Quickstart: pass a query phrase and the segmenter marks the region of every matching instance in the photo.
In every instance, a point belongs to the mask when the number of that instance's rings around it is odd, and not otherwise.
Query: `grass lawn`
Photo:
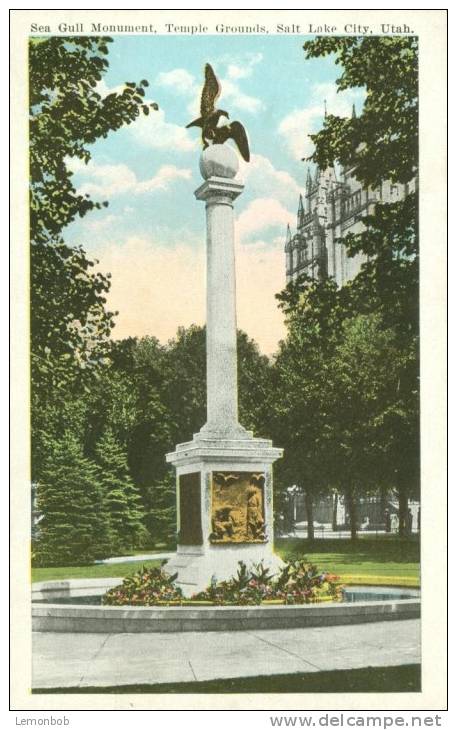
[[[149,568],[155,567],[160,565],[162,561],[152,560],[115,564],[66,567],[32,568],[32,582],[38,582],[52,580],[62,580],[74,578],[93,578],[124,577],[132,574],[139,570],[143,565]]]
[[[421,672],[419,664],[401,666],[345,670],[249,677],[193,682],[146,685],[130,685],[99,687],[36,689],[32,690],[32,694],[99,694],[111,693],[116,694],[131,693],[160,694],[173,693],[177,694],[220,693],[310,693],[327,692],[419,692],[421,688]]]
[[[415,587],[420,586],[420,545],[417,539],[405,539],[385,537],[371,538],[361,538],[355,542],[345,539],[317,539],[311,544],[303,539],[286,538],[277,540],[275,544],[276,551],[282,557],[292,554],[305,556],[323,570],[336,573],[347,584],[397,585]]]
[[[389,537],[369,538],[362,537],[354,543],[347,539],[317,539],[310,545],[307,540],[291,538],[276,540],[275,549],[282,558],[292,554],[304,556],[317,565],[320,569],[335,573],[347,584],[394,585],[416,587],[420,585],[419,541],[414,539],[402,539]],[[32,568],[32,582],[75,578],[122,577],[135,573],[141,566],[152,567],[159,565],[160,561],[152,560],[104,565],[68,567]]]

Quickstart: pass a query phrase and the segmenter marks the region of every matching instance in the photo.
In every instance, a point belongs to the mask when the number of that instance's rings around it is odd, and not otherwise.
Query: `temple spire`
[[[291,249],[292,236],[290,226],[291,225],[287,224],[286,237],[285,247],[284,249],[286,253],[290,253]]]
[[[300,194],[299,199],[299,203],[297,217],[297,228],[299,228],[303,225],[305,212],[304,210],[303,199],[302,194]]]

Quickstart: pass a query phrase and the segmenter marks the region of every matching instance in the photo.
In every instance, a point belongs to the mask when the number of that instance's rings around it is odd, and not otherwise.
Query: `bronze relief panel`
[[[234,543],[251,543],[266,542],[267,538],[266,534],[264,496],[265,474],[256,472],[212,472],[212,521],[212,532],[210,536],[210,541],[217,544]]]

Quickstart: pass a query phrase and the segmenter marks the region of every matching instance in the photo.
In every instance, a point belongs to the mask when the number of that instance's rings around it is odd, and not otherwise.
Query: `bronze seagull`
[[[219,473],[214,473],[214,480],[217,485],[227,487],[234,483],[238,482],[239,478],[236,474],[226,474],[222,472],[217,472]]]
[[[235,121],[228,125],[218,126],[219,121],[222,115],[229,119],[229,114],[223,110],[215,108],[215,103],[221,92],[221,86],[210,64],[208,62],[205,66],[205,81],[201,95],[200,112],[200,117],[194,120],[185,127],[188,128],[194,126],[201,127],[202,131],[201,136],[204,149],[208,147],[210,142],[214,144],[222,144],[229,139],[233,139],[237,146],[244,160],[249,162],[250,158],[249,146],[246,132],[241,122]]]
[[[258,487],[263,488],[263,487],[265,483],[265,475],[263,474],[252,474],[250,480],[250,484]]]
[[[213,140],[214,144],[222,144],[230,138],[236,143],[241,155],[246,162],[250,162],[250,153],[248,140],[244,126],[239,121],[234,121],[230,124],[217,127],[214,131],[214,138]]]
[[[215,130],[221,116],[230,117],[226,111],[215,108],[215,103],[221,92],[221,86],[210,64],[205,64],[205,81],[201,96],[200,109],[200,117],[194,120],[185,127],[187,128],[195,126],[202,128],[202,140],[204,148],[208,147],[208,140],[213,141]]]

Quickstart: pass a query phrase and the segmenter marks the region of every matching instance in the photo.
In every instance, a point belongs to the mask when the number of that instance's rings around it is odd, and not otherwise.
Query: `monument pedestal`
[[[282,449],[273,448],[270,441],[253,437],[247,431],[247,439],[230,439],[210,438],[197,434],[191,442],[178,445],[175,452],[167,455],[167,461],[175,466],[177,471],[178,517],[178,546],[176,555],[166,564],[167,573],[178,573],[177,584],[187,597],[209,586],[212,580],[224,580],[236,575],[239,560],[249,565],[261,562],[273,572],[277,572],[283,562],[273,553],[273,518],[272,463],[282,455]],[[253,533],[256,525],[248,526],[249,512],[256,512],[248,503],[250,492],[252,501],[257,502],[264,525],[259,525],[257,538]],[[227,511],[227,519],[223,519],[223,511]]]
[[[213,581],[225,580],[236,574],[239,560],[249,565],[261,562],[275,573],[283,563],[273,552],[272,463],[282,455],[282,449],[273,448],[271,441],[254,437],[238,423],[236,305],[233,203],[245,187],[235,178],[239,166],[237,154],[229,147],[215,143],[203,151],[199,166],[205,182],[195,191],[197,199],[206,202],[207,238],[207,325],[206,340],[207,362],[207,422],[191,442],[179,444],[174,452],[167,455],[167,461],[177,469],[178,519],[178,547],[176,555],[167,563],[166,569],[169,574],[178,573],[177,582],[186,597],[207,587]]]

